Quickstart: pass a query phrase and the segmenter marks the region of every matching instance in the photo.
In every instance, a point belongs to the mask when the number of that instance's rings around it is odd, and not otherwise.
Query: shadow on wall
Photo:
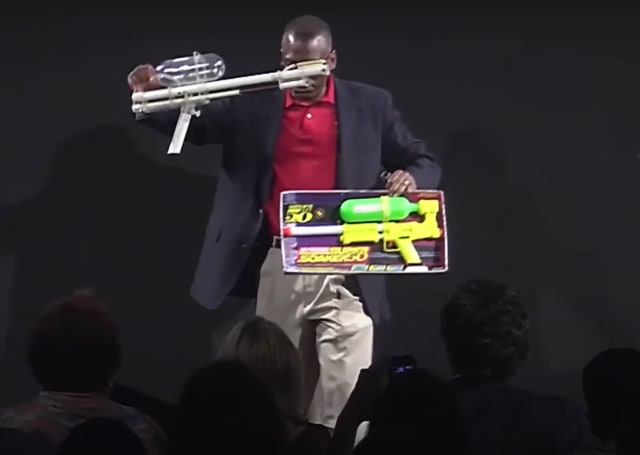
[[[220,316],[206,311],[191,300],[188,294],[215,188],[215,180],[169,167],[161,166],[139,153],[132,137],[126,129],[115,125],[100,125],[79,133],[63,143],[55,153],[51,178],[36,196],[20,204],[0,207],[0,254],[15,255],[16,271],[12,290],[10,318],[5,354],[0,364],[0,371],[12,373],[0,375],[0,404],[20,399],[35,390],[24,362],[25,338],[35,316],[43,305],[79,287],[91,285],[107,304],[121,327],[126,350],[121,380],[132,384],[164,398],[177,392],[190,369],[210,356],[210,330]]]
[[[211,329],[220,331],[243,310],[241,305],[228,306],[219,312],[206,312],[187,296],[216,185],[212,179],[158,164],[140,154],[128,130],[115,125],[100,125],[75,135],[59,147],[54,157],[52,178],[35,197],[18,205],[0,207],[0,253],[15,256],[15,271],[8,337],[0,371],[13,373],[0,375],[0,403],[14,401],[35,390],[24,363],[25,336],[41,306],[81,286],[93,285],[121,326],[127,351],[121,380],[165,399],[173,399],[187,371],[210,356]],[[607,312],[607,296],[602,259],[594,252],[570,250],[553,238],[527,188],[508,179],[503,148],[483,133],[459,130],[448,138],[444,160],[450,243],[451,273],[444,275],[403,277],[392,281],[391,292],[395,318],[384,338],[409,340],[399,333],[419,333],[413,350],[430,363],[439,357],[444,362],[438,339],[437,319],[441,304],[455,286],[466,279],[482,276],[501,280],[515,287],[526,300],[533,318],[534,350],[529,366],[521,376],[526,385],[561,393],[578,393],[579,370],[612,332],[625,333]],[[417,309],[415,295],[428,296],[428,304]]]
[[[506,152],[498,141],[481,132],[460,130],[451,134],[447,139],[443,156],[444,181],[441,187],[445,190],[449,236],[450,272],[444,275],[402,278],[403,286],[393,286],[394,306],[407,305],[404,310],[394,309],[394,327],[408,327],[419,336],[421,344],[425,342],[425,321],[429,321],[426,339],[439,339],[437,323],[442,304],[457,285],[469,279],[483,277],[501,281],[516,289],[525,301],[532,318],[533,352],[517,381],[524,386],[567,395],[576,400],[580,399],[579,379],[582,366],[594,353],[602,348],[608,335],[621,329],[607,312],[607,297],[603,262],[599,254],[593,251],[576,251],[561,244],[550,232],[538,206],[527,188],[509,178]],[[416,288],[425,288],[418,295],[428,296],[426,305],[420,307],[421,317],[416,318],[416,308],[414,295]],[[425,358],[444,358],[442,347],[438,352],[429,352]]]
[[[573,399],[581,399],[579,384],[581,367],[596,352],[603,348],[612,333],[624,333],[619,324],[608,310],[607,299],[608,295],[603,254],[593,250],[577,250],[563,244],[551,233],[541,212],[545,208],[538,205],[527,188],[509,178],[507,166],[507,153],[499,143],[484,134],[468,131],[453,134],[449,137],[445,163],[448,179],[445,183],[449,201],[456,209],[450,214],[451,256],[455,268],[460,264],[464,278],[481,275],[499,279],[514,287],[523,297],[532,317],[533,351],[529,364],[520,378],[527,385],[571,395]]]

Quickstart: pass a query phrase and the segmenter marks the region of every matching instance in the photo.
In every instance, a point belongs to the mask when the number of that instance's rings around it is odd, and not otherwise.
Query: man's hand
[[[129,87],[134,91],[146,91],[161,88],[162,86],[158,81],[156,69],[151,64],[138,65],[128,76],[127,80]]]
[[[407,193],[412,192],[417,190],[417,186],[415,181],[411,174],[405,171],[401,170],[396,170],[387,178],[386,183],[386,187],[391,195],[398,195]]]

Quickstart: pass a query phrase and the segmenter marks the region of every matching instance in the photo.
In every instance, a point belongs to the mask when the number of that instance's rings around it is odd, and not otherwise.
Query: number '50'
[[[303,212],[301,213],[290,213],[286,214],[285,221],[287,223],[301,223],[299,224],[311,222],[313,218],[313,212]]]

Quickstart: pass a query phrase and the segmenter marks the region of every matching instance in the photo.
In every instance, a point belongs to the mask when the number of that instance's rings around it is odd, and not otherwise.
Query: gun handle
[[[423,263],[417,250],[410,239],[399,239],[395,241],[398,250],[406,265],[422,265]]]

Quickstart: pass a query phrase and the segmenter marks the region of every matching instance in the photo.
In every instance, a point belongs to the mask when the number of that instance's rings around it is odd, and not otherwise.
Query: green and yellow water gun
[[[379,196],[381,197],[347,199],[339,206],[339,214],[342,224],[319,226],[285,226],[283,233],[284,237],[297,236],[310,236],[337,235],[341,244],[346,246],[361,243],[374,243],[383,242],[382,250],[386,252],[396,252],[400,254],[406,265],[421,265],[423,262],[413,242],[426,239],[436,239],[442,237],[442,231],[438,225],[437,216],[440,209],[439,199],[425,199],[414,203],[402,196]],[[422,221],[413,221],[401,222],[412,214],[416,214],[422,217]]]

